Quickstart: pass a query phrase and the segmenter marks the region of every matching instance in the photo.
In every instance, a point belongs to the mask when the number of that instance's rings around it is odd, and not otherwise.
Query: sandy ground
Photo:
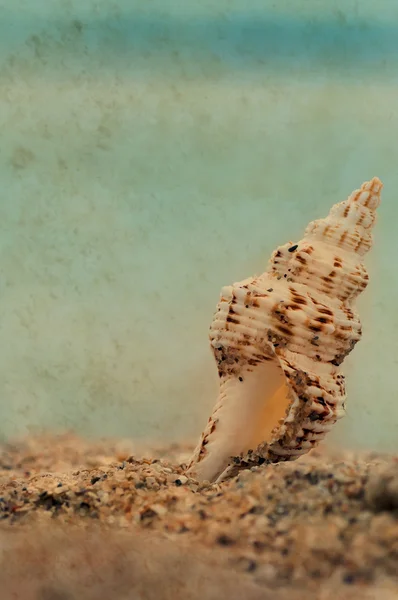
[[[0,587],[2,600],[70,600],[102,598],[146,600],[240,598],[328,600],[333,598],[390,600],[398,598],[398,458],[393,456],[340,454],[319,450],[296,462],[257,468],[241,472],[238,477],[220,485],[200,484],[184,476],[184,466],[191,448],[179,446],[142,450],[128,442],[93,442],[67,435],[55,437],[36,437],[0,447]]]

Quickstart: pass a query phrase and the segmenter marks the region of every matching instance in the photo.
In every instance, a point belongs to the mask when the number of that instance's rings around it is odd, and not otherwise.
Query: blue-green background
[[[339,444],[396,450],[398,437],[397,363],[398,359],[398,239],[397,235],[398,135],[398,3],[394,0],[304,0],[300,2],[247,0],[12,0],[0,0],[0,435],[19,435],[38,428],[73,429],[84,434],[195,439],[214,404],[217,384],[215,369],[208,347],[207,333],[221,286],[262,271],[275,245],[299,238],[308,221],[326,214],[331,204],[344,198],[364,181],[377,174],[385,185],[374,249],[368,261],[372,281],[360,304],[365,335],[347,364],[349,401],[347,417],[339,423],[330,439]]]

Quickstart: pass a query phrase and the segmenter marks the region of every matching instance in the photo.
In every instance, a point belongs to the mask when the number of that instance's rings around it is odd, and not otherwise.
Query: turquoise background
[[[398,3],[394,0],[276,2],[233,0],[160,1],[104,0],[0,0],[0,190],[0,434],[13,437],[39,428],[70,429],[86,434],[196,440],[216,398],[217,377],[208,346],[208,329],[221,286],[263,271],[273,248],[283,242],[299,239],[308,221],[326,215],[332,203],[342,200],[365,180],[377,174],[385,185],[373,252],[367,262],[372,280],[359,305],[365,336],[348,361],[348,414],[329,438],[339,445],[396,449],[398,436],[397,352],[398,348],[397,186],[398,178]]]

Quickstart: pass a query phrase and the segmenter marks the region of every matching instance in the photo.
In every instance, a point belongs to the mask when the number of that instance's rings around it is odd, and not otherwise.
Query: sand
[[[98,598],[151,600],[233,598],[312,599],[353,598],[385,600],[398,599],[398,457],[369,454],[335,453],[323,448],[295,462],[243,470],[237,477],[220,485],[200,484],[184,475],[184,466],[192,448],[177,445],[143,450],[126,441],[87,441],[72,435],[31,438],[0,446],[0,587],[2,600],[70,600]]]

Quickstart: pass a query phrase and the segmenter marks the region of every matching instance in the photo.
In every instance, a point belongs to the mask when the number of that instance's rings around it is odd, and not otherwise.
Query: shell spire
[[[220,379],[218,400],[188,467],[188,472],[200,480],[220,481],[249,466],[296,459],[318,444],[334,424],[345,412],[345,380],[339,366],[361,337],[361,324],[353,308],[354,300],[366,288],[369,278],[361,259],[372,245],[372,230],[376,217],[375,212],[380,203],[382,184],[378,178],[373,178],[351,194],[347,200],[333,206],[326,218],[310,222],[301,241],[280,246],[273,252],[266,273],[223,288],[210,330],[210,340]]]
[[[328,241],[337,246],[362,256],[369,250],[372,244],[372,238],[371,231],[376,218],[376,210],[380,203],[380,193],[383,185],[377,177],[363,184],[359,190],[355,190],[345,201],[333,206],[327,218],[314,221],[309,224],[305,232],[305,237],[310,237],[327,243]],[[340,238],[336,235],[340,232]]]

